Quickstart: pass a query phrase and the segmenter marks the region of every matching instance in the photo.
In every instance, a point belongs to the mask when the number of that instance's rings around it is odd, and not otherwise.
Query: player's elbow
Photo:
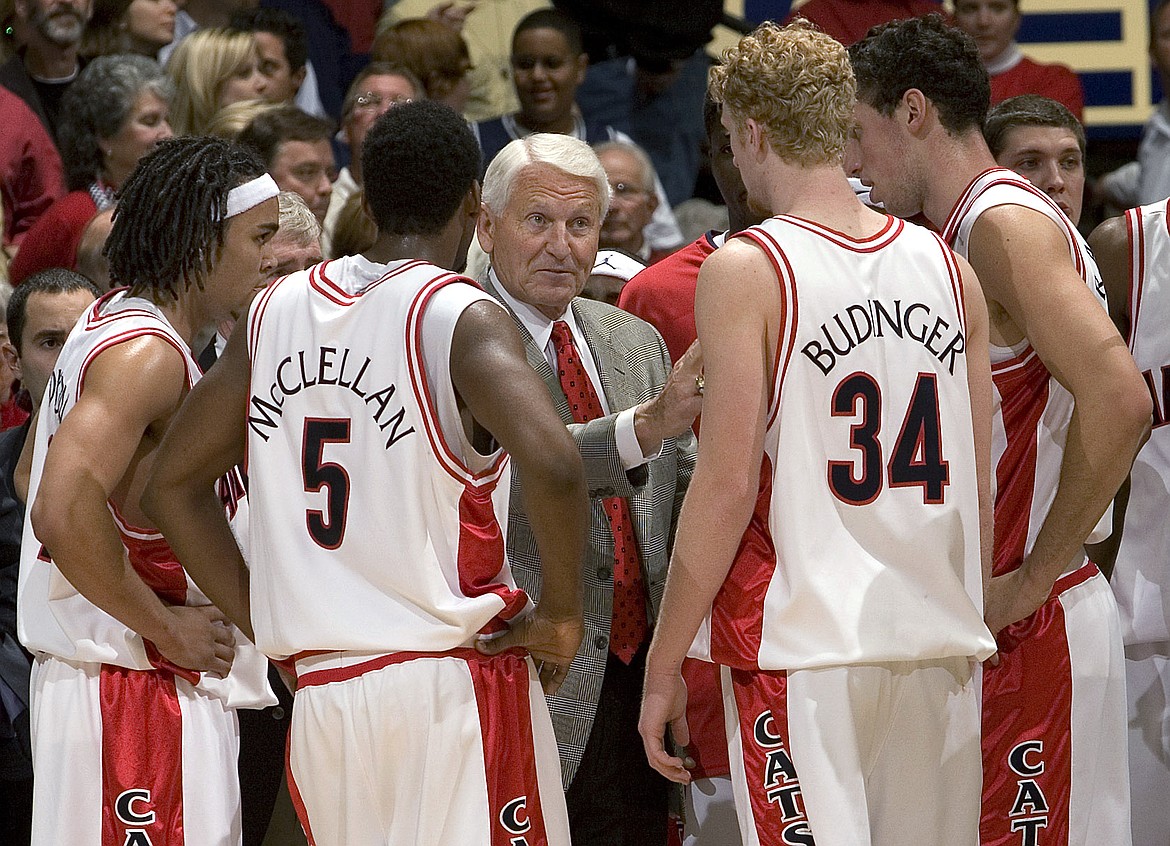
[[[1151,429],[1153,408],[1152,399],[1144,381],[1135,369],[1131,377],[1117,382],[1110,392],[1107,405],[1121,436],[1131,441],[1136,446],[1145,442]]]
[[[566,430],[562,429],[563,435],[543,443],[541,447],[525,455],[514,455],[527,492],[541,491],[544,497],[568,500],[584,496],[586,489],[583,461],[575,443]]]
[[[46,548],[53,548],[58,540],[66,536],[71,522],[64,504],[54,497],[45,495],[43,490],[35,498],[29,509],[28,517],[36,537]]]

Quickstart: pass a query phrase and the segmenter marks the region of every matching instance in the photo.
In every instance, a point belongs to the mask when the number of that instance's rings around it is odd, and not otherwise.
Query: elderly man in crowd
[[[607,304],[578,298],[591,270],[609,197],[606,173],[594,152],[583,142],[565,135],[535,134],[507,145],[487,169],[478,237],[492,264],[481,282],[514,316],[524,338],[529,361],[541,376],[581,450],[592,500],[590,542],[583,571],[585,635],[562,689],[548,699],[559,747],[574,844],[662,844],[666,843],[668,784],[648,768],[641,754],[636,729],[646,649],[666,578],[667,548],[693,465],[695,443],[689,427],[700,407],[697,350],[684,357],[672,373],[666,346],[652,326]],[[523,506],[524,500],[514,475],[507,545],[517,582],[535,598],[541,593],[540,564]]]

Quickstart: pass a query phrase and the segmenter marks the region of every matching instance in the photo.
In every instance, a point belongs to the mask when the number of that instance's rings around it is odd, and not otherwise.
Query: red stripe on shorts
[[[491,846],[511,846],[545,844],[548,839],[543,818],[537,775],[529,696],[528,662],[518,655],[506,653],[489,660],[467,661],[473,683],[480,717],[491,829]]]
[[[310,826],[307,811],[295,780],[291,765],[291,733],[287,733],[286,738],[285,761],[286,778],[291,802],[306,839],[308,846],[317,846]]]
[[[104,664],[100,672],[100,703],[102,726],[102,846],[124,846],[137,843],[182,844],[184,840],[182,762],[182,718],[174,676],[169,673],[135,670]],[[61,813],[72,813],[71,809],[61,809]]]
[[[757,672],[731,669],[731,678],[739,719],[740,741],[748,791],[758,839],[761,846],[811,846],[814,842],[805,811],[799,779],[790,754],[790,737],[787,709],[787,674],[783,672]]]
[[[1071,721],[1072,677],[1064,611],[1057,589],[1036,613],[1006,628],[998,637],[1000,666],[984,665],[982,731],[984,778],[980,831],[982,846],[1064,846],[1068,845],[1071,780]],[[1056,582],[1063,591],[1076,586],[1097,571],[1088,565]]]

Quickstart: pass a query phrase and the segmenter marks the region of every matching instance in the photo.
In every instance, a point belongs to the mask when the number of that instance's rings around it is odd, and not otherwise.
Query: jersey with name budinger
[[[247,423],[251,542],[252,615],[258,646],[271,656],[338,650],[376,653],[449,650],[498,631],[532,605],[514,583],[504,555],[510,464],[502,450],[480,456],[464,436],[449,368],[451,340],[457,318],[473,303],[490,298],[465,278],[418,260],[379,265],[358,256],[327,262],[278,281],[255,301],[248,319],[251,384]]]
[[[978,493],[966,361],[966,335],[960,276],[953,254],[929,231],[889,217],[880,232],[859,241],[798,217],[779,216],[739,234],[761,247],[773,264],[781,296],[782,318],[771,389],[757,503],[730,571],[691,654],[741,669],[794,670],[872,662],[921,661],[958,656],[986,657],[994,644],[982,621]]]
[[[992,460],[995,497],[994,576],[1017,570],[1032,547],[1054,499],[1059,482],[1065,444],[1074,404],[1073,397],[1050,373],[1026,339],[1013,347],[990,346],[994,391]],[[1086,243],[1062,211],[1049,198],[1022,177],[1007,169],[993,168],[978,176],[959,198],[941,233],[954,250],[967,259],[971,230],[981,214],[996,206],[1013,205],[1034,209],[1050,218],[1065,235],[1076,271],[1105,307],[1105,287]],[[1088,540],[1097,542],[1107,536],[1110,520],[1108,512]],[[1070,571],[1084,563],[1080,560],[1070,563]]]

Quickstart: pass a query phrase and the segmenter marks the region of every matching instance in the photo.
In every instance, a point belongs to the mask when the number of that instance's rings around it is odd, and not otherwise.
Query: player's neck
[[[980,133],[973,133],[960,138],[951,137],[927,158],[930,170],[926,183],[923,212],[933,225],[941,230],[944,226],[954,207],[968,187],[980,174],[997,165]]]
[[[176,300],[168,300],[161,302],[152,298],[171,326],[183,340],[190,347],[199,331],[213,322],[211,316],[203,317],[193,301],[187,295],[182,295]]]
[[[404,260],[422,260],[446,269],[453,269],[455,248],[447,243],[445,239],[431,235],[392,235],[382,234],[371,248],[363,252],[364,257],[372,262],[383,264]]]
[[[832,164],[809,168],[788,166],[772,183],[767,205],[773,215],[785,214],[808,219],[853,237],[865,237],[874,233],[884,225],[884,219],[866,208],[859,202],[840,165]]]

